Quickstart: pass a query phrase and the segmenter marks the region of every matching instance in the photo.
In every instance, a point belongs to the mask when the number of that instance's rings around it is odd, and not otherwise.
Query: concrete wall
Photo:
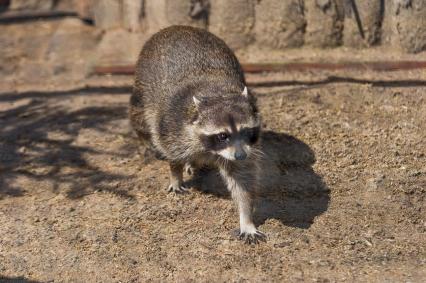
[[[305,45],[320,48],[328,48],[342,46],[357,48],[366,48],[379,45],[394,46],[404,52],[414,53],[426,50],[426,1],[422,0],[55,0],[10,0],[9,10],[21,11],[26,10],[53,10],[64,9],[76,11],[82,19],[93,21],[94,25],[106,33],[119,34],[122,41],[128,32],[129,42],[134,42],[134,33],[145,38],[164,27],[175,24],[189,25],[207,29],[224,39],[232,48],[237,49],[252,45],[273,49],[293,48]]]

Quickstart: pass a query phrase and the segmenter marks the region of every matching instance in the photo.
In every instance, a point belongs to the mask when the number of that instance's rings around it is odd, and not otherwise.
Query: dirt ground
[[[116,87],[109,77],[109,87],[95,86],[74,90],[7,92],[0,93],[0,274],[0,282],[156,282],[161,281],[196,282],[285,282],[422,282],[426,276],[426,242],[425,201],[426,177],[426,73],[419,71],[388,73],[317,73],[267,74],[247,77],[251,87],[256,92],[264,123],[263,148],[265,152],[262,183],[256,203],[256,222],[268,237],[268,242],[255,246],[245,245],[234,238],[231,231],[239,226],[236,209],[214,171],[187,179],[193,188],[189,195],[177,196],[167,194],[168,168],[164,162],[156,161],[145,164],[141,161],[136,140],[130,132],[127,119],[128,83]]]

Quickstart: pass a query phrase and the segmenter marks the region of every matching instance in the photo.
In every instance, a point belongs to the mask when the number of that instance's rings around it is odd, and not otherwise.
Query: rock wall
[[[318,47],[332,47],[340,45],[342,41],[342,36],[344,15],[342,1],[340,0],[307,0],[305,3],[305,15],[307,23],[305,38],[305,43],[311,46]]]
[[[264,45],[273,48],[281,48],[298,47],[304,44],[304,33],[306,25],[306,21],[303,12],[303,5],[302,1],[296,0],[283,1],[281,0],[265,0],[256,2],[255,17],[256,21],[254,29],[254,33],[256,40],[260,45]]]
[[[255,0],[235,0],[231,1],[227,0],[210,0],[210,6],[209,23],[208,30],[220,37],[233,49],[238,49],[246,46],[252,42],[253,40],[252,30],[255,22],[255,9],[254,11]]]
[[[344,33],[344,45],[351,47],[366,47],[374,45],[380,42],[381,34],[381,28],[384,15],[384,1],[358,0],[356,1],[346,1],[345,10]]]
[[[91,22],[104,33],[108,40],[114,42],[114,35],[125,44],[132,44],[141,40],[134,40],[135,36],[145,39],[160,29],[174,24],[189,25],[207,29],[224,39],[232,48],[237,49],[252,45],[273,49],[293,48],[305,45],[320,48],[329,48],[343,45],[348,47],[363,48],[379,45],[394,46],[408,53],[416,53],[426,50],[426,1],[422,0],[12,0],[1,2],[0,11],[6,12],[64,10],[72,10],[87,22]]]
[[[426,49],[426,0],[395,0],[395,7],[393,16],[397,34],[392,36],[396,36],[401,48],[407,52],[414,53],[422,51]]]

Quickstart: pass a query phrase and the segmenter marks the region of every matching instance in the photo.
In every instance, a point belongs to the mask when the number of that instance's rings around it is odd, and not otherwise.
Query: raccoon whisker
[[[259,158],[263,158],[265,157],[265,153],[262,151],[258,149],[254,148],[253,150],[252,148],[251,154],[255,157]]]
[[[222,167],[223,167],[226,171],[229,166],[229,160],[225,159],[226,158],[221,158],[219,157],[218,159]]]
[[[223,168],[226,168],[224,169],[228,168],[228,160],[223,158],[220,158],[221,166],[222,164]]]
[[[264,156],[259,153],[255,151],[253,151],[252,150],[251,155],[257,157],[261,157]]]
[[[258,148],[253,148],[252,150],[257,153],[263,156],[266,154],[260,149]]]

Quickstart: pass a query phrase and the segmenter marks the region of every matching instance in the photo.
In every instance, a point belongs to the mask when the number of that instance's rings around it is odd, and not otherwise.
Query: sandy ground
[[[144,165],[141,159],[136,141],[129,130],[127,118],[128,87],[88,87],[83,90],[7,92],[0,93],[0,278],[1,282],[128,282],[163,281],[196,282],[281,282],[285,281],[328,282],[422,282],[426,275],[426,242],[425,201],[426,179],[426,76],[420,72],[379,74],[347,74],[307,73],[253,76],[248,78],[252,88],[256,92],[266,131],[264,137],[263,185],[256,202],[256,222],[268,237],[267,243],[254,246],[245,245],[234,238],[230,232],[239,225],[234,205],[214,172],[186,178],[193,188],[189,195],[173,196],[165,192],[168,180],[167,164],[157,160]]]

